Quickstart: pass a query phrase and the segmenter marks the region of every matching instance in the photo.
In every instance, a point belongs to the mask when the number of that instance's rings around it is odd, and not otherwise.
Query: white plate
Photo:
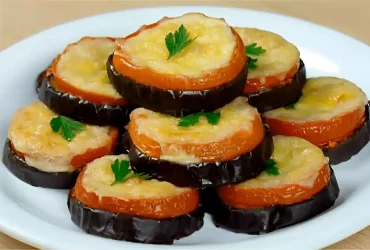
[[[189,237],[181,240],[170,246],[160,246],[130,243],[111,240],[88,235],[79,230],[70,220],[66,204],[66,192],[31,187],[12,176],[1,163],[0,166],[0,230],[14,237],[37,247],[45,249],[120,249],[187,249],[198,250],[210,248],[214,250],[221,249],[317,249],[331,244],[355,233],[370,224],[370,181],[370,144],[361,153],[348,162],[335,167],[335,169],[341,190],[340,197],[332,209],[304,223],[261,236],[252,236],[236,234],[215,228],[207,216],[204,228]],[[0,126],[0,141],[5,142],[9,122],[13,113],[19,108],[36,101],[35,86],[35,78],[67,44],[76,41],[82,36],[122,36],[135,30],[143,24],[152,23],[165,15],[176,16],[195,11],[218,17],[224,17],[230,25],[256,27],[273,31],[280,34],[298,46],[306,65],[309,76],[330,75],[344,77],[356,83],[369,95],[370,91],[370,78],[369,69],[370,47],[352,38],[327,28],[300,20],[274,14],[233,8],[203,7],[160,7],[156,8],[130,10],[99,15],[68,23],[42,32],[20,42],[0,53],[0,105],[1,109]]]

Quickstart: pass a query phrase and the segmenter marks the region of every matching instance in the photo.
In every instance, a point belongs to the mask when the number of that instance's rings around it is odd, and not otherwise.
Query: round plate
[[[0,230],[20,240],[43,249],[132,249],[191,249],[195,250],[210,249],[216,250],[221,249],[316,249],[324,247],[351,235],[370,224],[370,201],[370,184],[368,180],[370,173],[370,144],[361,153],[346,163],[334,167],[341,190],[340,196],[332,209],[306,222],[265,235],[253,236],[233,233],[214,227],[207,215],[205,219],[205,226],[199,231],[189,237],[176,241],[174,245],[168,246],[149,245],[116,241],[97,237],[85,234],[71,222],[66,204],[67,192],[32,187],[14,178],[0,163]],[[343,77],[355,82],[369,95],[370,91],[368,68],[370,55],[370,47],[352,38],[324,27],[296,19],[279,15],[242,9],[228,8],[190,6],[188,7],[164,7],[130,10],[99,15],[64,24],[37,34],[14,45],[0,53],[0,77],[1,81],[0,98],[1,115],[0,120],[0,141],[5,142],[9,122],[13,114],[17,109],[37,100],[34,88],[36,77],[67,44],[78,40],[83,36],[112,36],[121,37],[137,29],[142,25],[151,23],[165,16],[177,16],[189,12],[201,12],[214,17],[224,17],[229,25],[255,27],[272,31],[280,34],[298,47],[305,62],[309,76],[320,76],[327,75]]]

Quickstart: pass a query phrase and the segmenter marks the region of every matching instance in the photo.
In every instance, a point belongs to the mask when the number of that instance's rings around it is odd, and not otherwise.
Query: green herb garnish
[[[166,46],[169,52],[169,55],[167,59],[168,60],[175,55],[191,44],[197,37],[193,38],[194,39],[189,39],[189,34],[183,24],[179,27],[179,28],[174,34],[171,32],[166,36],[165,40]]]
[[[60,133],[67,141],[71,141],[76,135],[76,132],[80,131],[85,127],[82,123],[75,121],[63,116],[59,115],[58,116],[54,118],[50,121],[50,125],[53,131],[53,132],[57,133],[60,132]]]
[[[252,44],[245,46],[245,50],[246,54],[251,55],[260,55],[266,52],[266,50],[261,47],[262,46],[257,47],[256,48],[257,44],[258,43],[252,43]]]
[[[266,50],[261,47],[262,46],[257,47],[257,43],[252,43],[252,44],[245,46],[245,53],[248,55],[252,55],[257,56],[262,54],[266,52]],[[257,68],[257,64],[256,64],[258,60],[257,58],[252,58],[248,56],[248,69],[255,69]]]
[[[257,67],[256,62],[259,60],[256,58],[254,59],[250,57],[248,57],[248,69],[256,69]]]
[[[134,173],[130,168],[130,166],[129,161],[125,160],[118,161],[120,160],[116,159],[111,165],[111,168],[115,176],[115,181],[110,185],[116,185],[114,184],[122,183],[133,177],[138,177],[142,179],[147,179],[151,178],[151,176],[147,174],[141,173]]]
[[[277,164],[275,160],[271,159],[270,158],[267,162],[265,171],[270,175],[272,175],[276,176],[280,174],[279,170],[276,165]]]
[[[299,98],[299,100],[294,103],[289,104],[283,107],[286,109],[295,109],[296,104],[304,98],[306,97],[303,95]]]
[[[185,127],[193,126],[194,125],[198,123],[201,116],[205,116],[209,124],[213,125],[217,125],[221,116],[221,113],[219,112],[201,112],[193,114],[181,118],[179,122],[178,121],[178,126]]]
[[[295,107],[296,103],[293,103],[289,104],[283,107],[286,109],[295,109]]]

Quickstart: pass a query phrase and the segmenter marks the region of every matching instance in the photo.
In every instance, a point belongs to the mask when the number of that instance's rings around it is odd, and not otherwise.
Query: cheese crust
[[[233,55],[236,45],[236,38],[232,31],[232,28],[222,19],[211,18],[199,13],[190,13],[179,17],[173,18],[164,18],[160,20],[158,25],[152,28],[147,28],[147,30],[144,25],[137,35],[117,41],[121,49],[115,52],[117,54],[127,58],[134,67],[148,68],[161,74],[191,77],[200,77],[215,70],[228,65]],[[169,53],[165,42],[165,38],[170,32],[174,33],[183,24],[189,34],[189,40],[196,37],[195,41],[169,60],[168,59]]]
[[[234,29],[242,39],[245,46],[255,43],[265,49],[267,49],[265,53],[257,56],[249,55],[252,58],[258,58],[258,68],[248,71],[248,78],[262,78],[270,76],[278,76],[282,82],[286,78],[285,74],[291,70],[294,66],[299,67],[300,59],[300,53],[296,46],[286,40],[278,34],[271,32],[254,28],[244,28],[236,27]],[[261,81],[263,84],[263,79]]]
[[[364,108],[368,101],[366,94],[358,87],[353,83],[344,79],[333,77],[318,77],[308,79],[302,91],[303,95],[295,105],[294,109],[281,108],[265,112],[263,116],[268,118],[277,119],[294,123],[302,123],[312,121],[323,121],[330,120],[335,117],[340,116],[360,108]]]
[[[114,155],[106,156],[95,160],[87,165],[85,169],[84,168],[82,183],[84,188],[87,192],[91,192],[95,194],[99,197],[114,197],[121,200],[148,199],[157,199],[175,196],[179,195],[190,190],[190,188],[183,188],[177,187],[170,183],[156,180],[144,180],[136,177],[130,178],[124,182],[113,185],[111,185],[115,180],[114,174],[111,168],[111,164],[117,159],[122,160],[129,160],[127,155]]]
[[[50,125],[51,119],[58,116],[39,101],[16,111],[11,121],[8,133],[8,137],[16,150],[25,155],[25,160],[28,165],[36,168],[42,171],[49,172],[64,172],[73,170],[70,163],[74,156],[83,154],[89,149],[102,147],[108,144],[112,144],[112,139],[110,127],[102,127],[89,125],[85,125],[83,130],[77,133],[73,140],[69,142],[58,133],[53,132]]]
[[[199,163],[201,160],[192,155],[190,155],[185,152],[180,152],[175,145],[184,144],[193,144],[191,145],[214,143],[233,136],[236,132],[244,130],[251,130],[253,125],[253,121],[260,118],[256,109],[248,104],[248,99],[244,97],[238,97],[235,100],[216,111],[220,111],[221,115],[218,125],[213,125],[209,124],[206,118],[201,116],[198,123],[193,126],[185,127],[178,126],[179,118],[174,117],[158,113],[142,108],[135,109],[130,115],[137,125],[137,133],[142,134],[159,143],[162,148],[168,148],[167,152],[162,152],[161,159],[185,165],[189,163]],[[165,147],[165,145],[174,145],[174,147]]]
[[[85,37],[76,43],[68,45],[63,54],[60,55],[56,67],[57,75],[74,87],[89,93],[101,94],[102,95],[118,99],[122,98],[117,92],[110,82],[107,74],[106,65],[107,58],[115,51],[116,45],[115,40],[113,39],[102,37]]]
[[[329,167],[328,164],[328,158],[325,157],[321,149],[309,142],[299,137],[280,136],[273,136],[274,150],[271,159],[276,160],[276,167],[279,169],[280,175],[270,175],[266,172],[262,172],[262,174],[255,178],[236,185],[234,186],[237,188],[247,189],[266,188],[266,189],[273,188],[282,187],[286,185],[298,185],[309,188],[313,186],[320,170],[325,166]]]

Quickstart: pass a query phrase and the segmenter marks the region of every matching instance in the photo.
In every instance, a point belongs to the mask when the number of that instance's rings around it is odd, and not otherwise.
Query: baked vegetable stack
[[[143,172],[157,179],[170,182],[177,186],[198,188],[211,187],[240,182],[257,176],[263,171],[272,151],[272,141],[265,129],[257,110],[248,104],[247,98],[241,97],[246,82],[248,69],[244,45],[239,35],[222,19],[211,18],[199,13],[191,13],[175,18],[165,18],[153,24],[144,26],[137,31],[118,42],[118,48],[109,59],[107,63],[110,78],[119,93],[130,102],[142,107],[134,110],[130,116],[130,122],[127,127],[130,144],[129,154],[132,168],[135,172]]]
[[[191,13],[175,18],[164,18],[155,23],[143,26],[137,31],[123,39],[117,40],[118,48],[109,59],[107,63],[109,76],[117,91],[130,103],[158,112],[178,116],[182,116],[201,111],[212,111],[229,103],[243,92],[247,75],[247,69],[246,56],[243,42],[238,34],[222,19],[211,18],[199,13]]]
[[[236,185],[229,185],[218,188],[208,200],[207,206],[212,216],[215,225],[235,232],[253,234],[260,234],[269,232],[305,221],[323,212],[332,207],[339,194],[339,189],[335,175],[321,149],[300,137],[274,136],[274,152],[268,164],[266,171],[256,178]]]
[[[300,53],[297,47],[293,44],[289,42],[279,35],[269,31],[261,30],[254,28],[238,28],[235,29],[242,39],[245,45],[245,52],[247,53],[249,62],[248,67],[249,67],[248,78],[245,86],[244,93],[249,99],[249,103],[258,109],[260,113],[273,109],[279,108],[295,102],[299,99],[302,93],[302,89],[306,81],[306,71],[304,63],[300,58]]]
[[[175,240],[189,235],[200,229],[203,225],[203,212],[199,205],[199,195],[196,189],[177,187],[167,182],[163,182],[152,179],[147,175],[138,173],[134,174],[131,170],[128,155],[104,156],[88,164],[79,176],[76,185],[69,194],[68,201],[68,206],[73,222],[87,233],[119,240],[158,244],[170,244]]]
[[[3,161],[6,167],[17,177],[23,181],[34,186],[59,189],[68,189],[74,186],[78,174],[83,166],[93,160],[112,153],[116,145],[118,137],[118,129],[111,127],[101,127],[79,123],[63,116],[58,115],[49,109],[42,102],[36,102],[21,109],[16,112],[11,122],[8,133],[8,138],[4,146]]]
[[[322,148],[324,152],[329,158],[331,164],[338,164],[348,160],[354,155],[360,152],[370,139],[369,108],[367,96],[360,88],[353,83],[344,79],[333,77],[318,77],[309,79],[303,89],[303,94],[297,102],[286,107],[273,110],[264,113],[263,116],[271,131],[275,135],[285,135],[301,137]]]
[[[52,110],[57,113],[78,121],[94,125],[104,126],[108,125],[117,126],[122,126],[128,123],[128,115],[132,109],[123,98],[119,95],[110,82],[106,70],[106,61],[109,55],[115,50],[116,46],[115,39],[107,37],[85,37],[80,40],[67,46],[63,53],[59,55],[45,72],[41,73],[38,79],[38,95],[40,100]]]

